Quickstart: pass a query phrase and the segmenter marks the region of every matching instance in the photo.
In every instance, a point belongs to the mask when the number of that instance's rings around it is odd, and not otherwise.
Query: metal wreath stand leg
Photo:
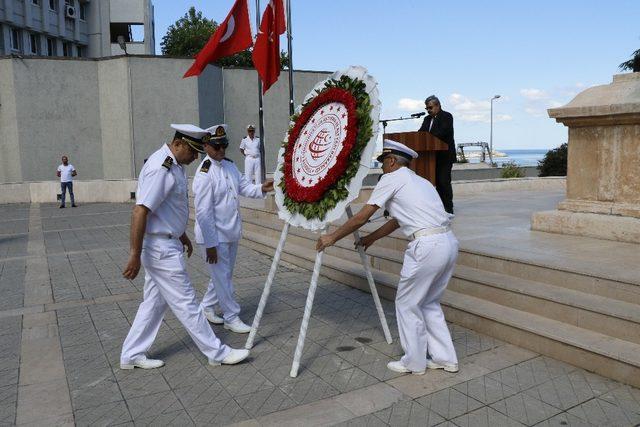
[[[306,301],[304,313],[298,338],[290,374],[291,377],[297,377],[298,373],[314,299],[317,288],[318,280],[322,263],[323,251],[316,253],[316,258]],[[285,242],[289,227],[289,223],[285,223],[264,288],[253,322],[250,334],[245,345],[245,349],[251,349],[265,308],[273,281]],[[392,344],[392,338],[369,265],[363,248],[359,246],[358,250],[365,272],[367,279],[382,326],[387,344]],[[348,206],[346,211],[349,218],[353,216],[352,209]],[[356,241],[360,240],[359,234],[357,231],[353,233]]]

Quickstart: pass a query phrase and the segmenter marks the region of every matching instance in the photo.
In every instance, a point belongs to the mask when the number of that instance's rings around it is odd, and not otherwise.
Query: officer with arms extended
[[[440,305],[440,300],[454,269],[458,252],[458,242],[450,229],[450,221],[453,216],[446,212],[438,194],[430,182],[417,175],[407,167],[412,159],[418,157],[417,153],[404,145],[395,141],[384,140],[383,153],[376,159],[382,163],[383,175],[374,189],[368,202],[358,213],[332,233],[319,237],[316,247],[318,251],[323,250],[363,226],[378,208],[385,207],[393,218],[372,233],[364,237],[357,243],[366,249],[377,240],[399,228],[411,241],[406,249],[396,295],[396,312],[401,344],[405,353],[401,360],[389,362],[387,368],[397,372],[411,372],[415,374],[424,374],[426,368],[458,372],[457,356]]]
[[[273,190],[273,181],[269,180],[262,184],[253,184],[241,174],[233,162],[225,158],[225,151],[228,145],[226,125],[222,124],[207,129],[212,135],[211,140],[203,145],[207,155],[198,168],[193,183],[194,200],[196,215],[195,229],[196,243],[202,246],[203,256],[207,263],[211,279],[201,304],[201,308],[209,321],[215,324],[224,324],[225,328],[237,333],[249,333],[251,328],[239,318],[240,306],[235,299],[232,278],[241,232],[242,221],[240,214],[239,196],[255,198],[263,198],[266,192]],[[219,304],[225,319],[215,315],[214,307]]]
[[[239,147],[242,154],[245,158],[244,167],[245,165],[245,176],[250,182],[252,181],[256,184],[260,184],[262,179],[261,168],[260,145],[260,138],[255,137],[255,128],[252,124],[247,127],[247,136],[242,139]]]
[[[198,306],[195,291],[186,270],[186,262],[183,254],[185,246],[189,257],[193,249],[190,241],[185,232],[189,215],[186,166],[195,160],[202,151],[203,140],[207,141],[211,134],[196,126],[187,124],[171,125],[176,132],[170,145],[164,145],[147,160],[140,173],[137,190],[137,201],[132,213],[130,240],[130,257],[123,273],[124,278],[134,279],[139,273],[141,262],[145,269],[144,300],[140,305],[133,323],[123,345],[120,362],[121,369],[132,369],[136,367],[147,369],[162,367],[165,362],[146,358],[146,353],[154,341],[168,306],[183,325],[200,350],[207,356],[210,365],[235,364],[245,359],[250,353],[246,350],[233,349],[223,344],[216,336]]]

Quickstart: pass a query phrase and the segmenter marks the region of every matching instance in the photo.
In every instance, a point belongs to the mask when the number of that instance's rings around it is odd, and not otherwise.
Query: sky
[[[546,149],[558,146],[567,141],[567,129],[549,117],[545,109],[565,105],[578,93],[592,86],[611,83],[613,74],[620,73],[618,66],[640,47],[640,0],[610,0],[605,2],[588,0],[453,0],[436,2],[428,0],[292,0],[293,69],[333,71],[352,65],[363,65],[378,82],[382,104],[382,119],[406,117],[412,113],[424,111],[424,99],[431,94],[438,96],[444,110],[453,113],[456,143],[490,141],[490,99],[495,95],[502,95],[493,104],[493,142],[495,149]],[[157,52],[161,52],[160,43],[168,28],[192,6],[217,22],[224,21],[234,0],[154,0]],[[389,123],[387,132],[418,130],[420,119]],[[252,23],[255,29],[255,1],[249,1]],[[280,39],[282,51],[287,49],[285,36]],[[261,11],[268,1],[261,0]]]

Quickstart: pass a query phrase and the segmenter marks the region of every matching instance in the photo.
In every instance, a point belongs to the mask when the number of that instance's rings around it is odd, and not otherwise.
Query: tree
[[[567,172],[567,165],[568,143],[564,143],[559,147],[548,151],[542,160],[538,161],[539,177],[548,176],[566,176]]]
[[[191,7],[186,14],[168,28],[166,35],[162,39],[161,46],[163,55],[172,56],[179,56],[194,57],[204,46],[219,26],[217,22],[204,18],[201,11],[196,11],[195,7]],[[251,55],[251,48],[231,56],[222,58],[216,62],[216,65],[227,67],[245,67],[254,68]],[[281,67],[284,68],[287,63],[287,55],[281,51]]]
[[[637,49],[632,55],[631,59],[620,64],[619,67],[621,71],[630,70],[628,71],[636,72],[640,72],[640,49]]]

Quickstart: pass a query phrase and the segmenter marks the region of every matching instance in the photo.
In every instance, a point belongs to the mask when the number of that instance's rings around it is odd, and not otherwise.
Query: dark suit
[[[453,198],[451,182],[451,173],[452,165],[456,160],[456,153],[454,137],[453,119],[452,115],[448,112],[442,110],[434,117],[426,116],[419,131],[428,131],[433,135],[440,139],[448,145],[448,151],[439,151],[436,155],[436,188],[447,212],[453,213]],[[428,129],[431,125],[431,130]],[[431,124],[433,119],[433,126]]]

